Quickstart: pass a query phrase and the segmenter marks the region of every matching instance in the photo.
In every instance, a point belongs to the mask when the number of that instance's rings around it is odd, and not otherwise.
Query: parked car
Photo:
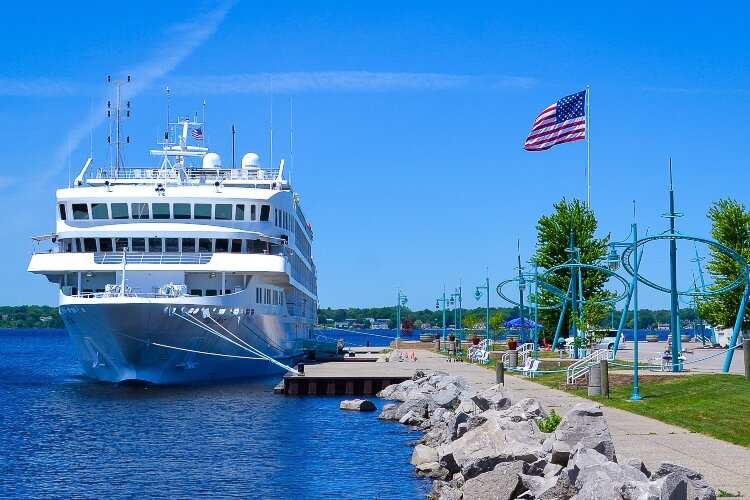
[[[593,349],[599,350],[602,349],[611,350],[614,348],[616,337],[613,336],[609,337],[605,337],[600,340]],[[625,342],[621,339],[619,347],[621,348]]]

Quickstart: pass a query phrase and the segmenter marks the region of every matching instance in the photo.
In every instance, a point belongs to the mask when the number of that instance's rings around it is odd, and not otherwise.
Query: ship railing
[[[204,265],[210,263],[214,253],[164,253],[118,252],[95,252],[93,261],[97,264],[122,264],[124,254],[126,264],[146,264],[169,265],[178,265],[193,264]]]
[[[105,180],[109,179],[118,180],[142,180],[147,181],[152,180],[177,181],[210,182],[231,180],[244,181],[269,181],[268,186],[262,185],[257,187],[273,188],[272,182],[276,180],[279,173],[279,169],[221,169],[189,168],[185,170],[174,168],[141,168],[110,167],[94,169],[88,172],[87,179],[94,179]]]

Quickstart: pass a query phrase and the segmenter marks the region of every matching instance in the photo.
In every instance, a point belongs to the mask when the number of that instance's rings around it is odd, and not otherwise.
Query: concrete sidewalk
[[[735,445],[648,418],[621,410],[604,406],[603,410],[613,438],[617,455],[620,459],[635,457],[642,459],[649,469],[654,470],[661,461],[671,461],[702,472],[713,487],[727,491],[750,496],[750,448]],[[419,351],[417,362],[362,363],[368,365],[368,370],[414,371],[418,369],[425,371],[440,370],[463,376],[478,387],[487,387],[495,383],[495,372],[482,367],[459,362],[447,362],[445,356],[433,352]],[[506,375],[505,380],[507,387],[511,388],[521,396],[535,398],[563,416],[576,404],[587,400],[563,391],[548,388],[523,377]]]

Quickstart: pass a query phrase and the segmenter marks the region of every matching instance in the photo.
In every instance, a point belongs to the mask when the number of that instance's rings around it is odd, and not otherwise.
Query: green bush
[[[544,417],[537,421],[537,425],[541,431],[546,433],[550,433],[554,432],[561,421],[562,417],[556,413],[554,409],[552,409],[547,417]]]

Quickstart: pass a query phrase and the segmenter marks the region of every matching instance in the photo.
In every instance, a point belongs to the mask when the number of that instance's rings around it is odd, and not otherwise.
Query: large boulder
[[[376,405],[372,401],[365,399],[356,399],[352,400],[345,400],[340,403],[340,410],[359,411],[376,411],[377,409]]]
[[[398,405],[390,403],[383,406],[382,410],[378,418],[386,420],[396,420],[396,413]]]
[[[540,442],[541,434],[532,422],[516,422],[490,419],[477,428],[467,431],[464,435],[452,442],[439,448],[440,461],[452,472],[461,472],[467,479],[476,476],[494,468],[498,463],[516,461],[521,460],[530,463],[537,461],[543,454]]]
[[[713,487],[710,486],[701,473],[683,466],[675,464],[671,462],[666,461],[661,463],[651,476],[651,481],[658,481],[669,476],[684,477],[686,481],[687,493],[687,498],[694,500],[712,500],[716,498],[716,493]],[[672,484],[670,481],[664,484]]]
[[[490,409],[497,410],[504,410],[508,408],[518,401],[518,398],[512,391],[501,384],[497,384],[479,393],[470,399],[477,407],[481,411],[485,411]]]
[[[435,402],[438,406],[447,409],[451,409],[458,406],[461,394],[460,390],[454,383],[449,383],[439,389],[432,395]]]
[[[412,455],[411,461],[410,463],[416,466],[425,463],[434,462],[438,462],[438,455],[437,450],[431,447],[421,444],[417,444],[414,448]]]
[[[551,452],[551,462],[562,465],[566,465],[572,453],[579,445],[583,448],[593,449],[604,455],[609,461],[616,461],[614,444],[600,405],[592,403],[579,403],[565,416],[558,426],[555,432],[545,443],[545,448]]]
[[[579,490],[578,500],[616,499],[629,498],[638,499],[647,498],[649,490],[648,478],[639,470],[629,466],[607,461],[600,464],[590,466],[581,470],[576,479],[574,484]]]
[[[429,418],[431,412],[435,410],[437,406],[431,396],[426,394],[417,393],[402,403],[395,412],[395,417],[400,420],[405,415],[410,412],[416,417],[420,418],[422,420]]]
[[[523,470],[523,462],[516,461],[509,463],[499,464],[492,470],[467,480],[463,489],[463,500],[480,500],[484,499],[501,500],[509,500],[515,497],[525,489],[520,477]]]
[[[528,480],[524,483],[532,497],[539,500],[567,500],[577,494],[577,490],[570,482],[566,474],[560,474],[555,476],[545,476],[541,482],[538,481]]]

